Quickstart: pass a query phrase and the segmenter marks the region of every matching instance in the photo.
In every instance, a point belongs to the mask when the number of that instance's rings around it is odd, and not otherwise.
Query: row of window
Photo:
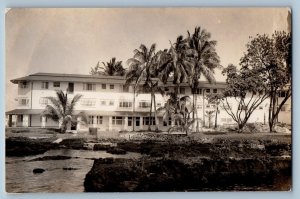
[[[153,117],[146,117],[135,117],[135,120],[136,126],[140,126],[140,124],[141,118],[143,119],[142,125],[155,125],[155,118]],[[103,124],[103,116],[89,116],[88,120],[88,124],[95,124],[99,125]],[[112,119],[112,125],[124,125],[125,123],[125,118],[120,116],[113,116]],[[132,126],[133,122],[133,117],[128,117],[127,122],[127,126]]]

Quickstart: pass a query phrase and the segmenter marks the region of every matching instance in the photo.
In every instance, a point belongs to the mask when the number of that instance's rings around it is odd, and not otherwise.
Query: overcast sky
[[[88,74],[91,67],[95,66],[98,61],[105,62],[114,57],[122,61],[127,68],[126,60],[133,56],[133,50],[139,47],[141,43],[149,46],[153,43],[157,43],[157,49],[164,49],[170,46],[169,40],[174,41],[178,35],[186,35],[188,30],[193,33],[195,26],[201,26],[212,34],[212,39],[217,41],[217,51],[221,60],[221,65],[226,66],[231,63],[237,65],[245,49],[245,44],[249,41],[249,37],[258,34],[271,34],[276,30],[287,30],[288,23],[287,18],[288,12],[287,8],[203,8],[134,9],[133,9],[47,9],[11,9],[6,14],[6,80],[7,96],[6,110],[15,108],[15,98],[17,94],[17,85],[12,84],[9,80],[38,72],[63,73]],[[220,75],[220,71],[216,71],[216,81],[225,81],[224,77]]]

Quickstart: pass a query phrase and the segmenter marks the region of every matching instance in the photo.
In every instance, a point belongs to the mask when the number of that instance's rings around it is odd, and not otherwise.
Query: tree
[[[238,125],[239,132],[241,132],[251,115],[258,106],[265,100],[269,97],[267,86],[265,80],[260,75],[260,71],[243,67],[238,71],[235,65],[230,65],[224,69],[222,73],[228,75],[226,80],[227,86],[223,91],[215,96],[220,99],[222,108],[227,112]],[[238,103],[238,107],[234,108],[230,105],[229,100],[234,100]]]
[[[162,111],[164,112],[163,117],[164,122],[168,122],[170,117],[174,122],[175,126],[170,127],[168,131],[169,133],[173,131],[179,131],[184,132],[187,136],[190,131],[191,131],[191,127],[194,122],[194,121],[190,116],[193,110],[192,109],[191,100],[189,96],[183,96],[179,98],[177,94],[174,92],[170,92],[169,94],[168,92],[169,98],[167,101],[164,106],[159,108],[158,111]]]
[[[291,53],[292,46],[291,33],[287,33],[283,31],[279,32],[276,31],[271,37],[264,35],[258,35],[250,41],[247,45],[247,51],[241,59],[241,66],[260,71],[260,77],[266,81],[270,98],[269,111],[269,127],[271,132],[273,132],[276,120],[281,109],[284,104],[291,96],[292,92],[291,87],[292,65],[292,51]],[[286,93],[286,94],[282,101],[278,105],[278,95],[283,89]]]
[[[216,51],[216,46],[217,42],[214,40],[210,40],[211,34],[204,29],[199,28],[201,27],[196,27],[192,35],[188,32],[188,36],[187,40],[190,48],[194,50],[194,65],[193,72],[191,77],[190,86],[192,92],[193,98],[193,109],[195,110],[193,113],[193,120],[195,117],[195,112],[198,119],[197,112],[195,106],[197,103],[197,98],[196,91],[199,85],[199,80],[202,74],[209,83],[215,83],[214,72],[214,68],[220,68],[220,59]],[[199,129],[199,124],[197,119],[197,132]]]
[[[217,122],[218,115],[220,112],[219,108],[221,101],[218,94],[212,93],[208,95],[207,94],[208,103],[214,104],[216,109],[215,112],[215,126],[213,127],[217,128],[218,125]]]
[[[98,75],[115,76],[124,76],[126,71],[123,67],[122,65],[122,61],[116,61],[116,59],[114,56],[110,61],[106,63],[102,62],[102,63],[104,66],[105,67],[101,67],[98,61],[97,65],[93,68],[91,68],[90,74],[93,75]]]
[[[133,101],[134,101],[133,106],[135,107],[135,93],[136,91],[141,92],[149,92],[151,96],[151,103],[149,111],[149,125],[148,129],[151,130],[152,119],[152,115],[153,101],[155,101],[155,91],[158,90],[158,80],[155,82],[154,78],[153,78],[156,72],[154,66],[155,68],[155,60],[157,60],[155,52],[156,47],[155,43],[154,45],[153,43],[149,49],[143,44],[141,44],[139,49],[135,49],[133,58],[131,58],[127,60],[127,64],[129,65],[129,70],[127,74],[126,75],[126,84],[128,85],[133,82],[134,82],[134,97]],[[156,130],[158,130],[158,127],[156,122],[155,121],[156,126]],[[137,90],[137,86],[142,89]],[[155,118],[156,116],[156,110],[154,110],[155,114]],[[135,112],[135,108],[132,110]]]
[[[51,102],[45,108],[42,114],[42,115],[50,118],[54,121],[59,122],[59,126],[60,130],[61,133],[65,133],[67,129],[67,125],[70,123],[72,124],[76,123],[76,119],[74,113],[74,109],[76,105],[76,104],[80,99],[83,95],[76,95],[71,99],[72,100],[68,99],[67,91],[65,95],[64,92],[60,90],[56,92],[56,98],[54,97],[47,97],[47,99]],[[84,113],[80,111],[79,116],[83,117],[82,118],[82,121],[86,123],[87,119]]]
[[[205,112],[206,114],[207,119],[208,117],[208,128],[211,128],[212,119],[214,116],[214,112],[216,111],[212,110],[209,110]]]

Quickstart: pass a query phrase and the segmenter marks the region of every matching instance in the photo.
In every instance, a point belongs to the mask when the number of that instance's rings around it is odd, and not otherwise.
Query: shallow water
[[[35,192],[84,192],[84,187],[83,185],[85,176],[90,170],[94,162],[91,158],[105,158],[109,157],[118,158],[139,158],[141,154],[135,153],[128,153],[124,155],[115,155],[107,153],[103,151],[76,150],[68,149],[60,149],[58,150],[51,150],[41,155],[28,156],[24,157],[6,157],[6,191],[12,193]],[[31,161],[29,160],[45,156],[57,156],[57,155],[74,157],[75,158],[64,160]],[[46,171],[40,174],[34,174],[32,170],[36,168],[44,168]],[[63,168],[73,168],[76,170],[63,170]]]

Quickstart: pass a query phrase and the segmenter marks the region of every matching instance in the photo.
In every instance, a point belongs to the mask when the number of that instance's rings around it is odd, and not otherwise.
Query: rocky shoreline
[[[58,144],[54,141],[58,138],[32,139],[21,137],[12,137],[6,139],[6,156],[24,156],[42,154],[51,149],[69,149],[103,151],[114,154],[125,154],[128,152],[134,152],[142,154],[142,158],[136,159],[114,159],[110,158],[102,159],[95,159],[93,166],[86,176],[84,182],[85,191],[90,192],[135,191],[216,191],[241,190],[240,186],[246,186],[248,190],[262,190],[258,188],[263,184],[264,190],[283,190],[287,191],[291,189],[291,138],[286,136],[282,137],[275,137],[268,139],[232,138],[220,138],[196,140],[189,137],[180,138],[176,137],[164,140],[132,140],[130,141],[122,139],[116,140],[90,140],[74,138],[61,140]],[[62,156],[45,156],[45,157],[33,159],[30,161],[40,161],[69,159],[72,157]]]

